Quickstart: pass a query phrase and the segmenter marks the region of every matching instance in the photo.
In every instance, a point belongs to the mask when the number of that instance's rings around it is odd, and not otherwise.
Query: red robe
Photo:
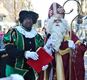
[[[75,32],[72,32],[72,35],[71,40],[73,40],[76,45],[76,47],[74,51],[71,52],[75,53],[74,57],[71,57],[71,64],[69,63],[70,55],[69,49],[70,49],[68,46],[68,41],[67,40],[62,42],[60,48],[60,50],[58,54],[60,54],[61,55],[64,72],[64,78],[59,77],[61,78],[57,79],[57,74],[56,76],[57,72],[56,67],[56,62],[58,62],[58,61],[54,60],[57,58],[53,58],[55,59],[53,60],[51,65],[50,63],[48,70],[47,68],[46,79],[44,80],[49,80],[49,77],[52,77],[51,78],[51,80],[61,80],[61,79],[64,80],[70,80],[68,79],[73,80],[84,80],[85,75],[84,60],[84,54],[87,49],[87,47],[79,41],[78,37],[73,33]],[[51,69],[53,68],[53,74],[51,74],[51,76],[49,76],[49,74],[51,73]],[[71,69],[71,77],[69,78],[70,71],[68,70]],[[40,80],[44,77],[42,76],[38,79]],[[56,57],[56,56],[54,55],[58,53],[54,53],[53,56]],[[60,74],[62,73],[60,72],[59,72]],[[57,64],[59,65],[61,64]],[[60,60],[59,63],[60,61],[61,62]]]
[[[71,58],[71,80],[84,80],[85,74],[84,61],[84,54],[87,49],[87,48],[84,44],[80,43],[78,38],[74,33],[73,31],[72,34],[71,40],[73,40],[76,45],[76,48],[74,52],[75,53],[74,57]],[[70,65],[69,67],[70,64],[69,63],[70,53],[67,53],[62,56],[63,64],[64,68],[65,80],[69,80],[69,73],[70,75],[69,71]],[[66,41],[64,42],[62,42],[60,49],[63,50],[64,50],[68,48],[68,42]]]

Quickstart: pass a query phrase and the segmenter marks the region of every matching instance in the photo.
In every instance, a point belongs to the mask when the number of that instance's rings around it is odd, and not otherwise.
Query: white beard
[[[47,29],[51,35],[49,39],[47,40],[50,41],[51,40],[52,41],[52,45],[55,50],[58,51],[62,41],[63,41],[64,37],[65,36],[68,29],[67,23],[63,21],[65,21],[66,20],[62,19],[62,23],[59,23],[59,25],[57,27],[55,22],[54,24],[53,22],[55,18],[53,16],[48,22],[48,28]]]

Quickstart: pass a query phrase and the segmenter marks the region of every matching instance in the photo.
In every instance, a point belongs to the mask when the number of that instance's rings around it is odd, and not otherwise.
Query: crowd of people
[[[84,54],[87,49],[87,46],[81,42],[72,29],[71,31],[68,24],[68,23],[69,22],[64,19],[65,15],[65,11],[63,7],[60,4],[56,3],[52,3],[50,7],[48,12],[48,16],[47,27],[45,28],[43,28],[43,37],[33,28],[33,24],[36,24],[39,14],[33,11],[29,11],[25,10],[20,11],[19,15],[19,19],[20,25],[17,26],[8,30],[9,31],[5,34],[4,35],[3,42],[5,46],[5,50],[4,52],[0,57],[4,54],[5,55],[7,54],[5,62],[4,69],[3,68],[4,73],[0,72],[0,73],[2,80],[5,79],[2,77],[6,77],[7,79],[14,80],[84,80],[85,76],[84,59]],[[37,50],[41,47],[51,56],[53,56],[53,60],[48,64],[42,66],[41,72],[37,73],[33,68],[26,63],[29,59],[36,61],[40,58],[38,54],[37,55]]]

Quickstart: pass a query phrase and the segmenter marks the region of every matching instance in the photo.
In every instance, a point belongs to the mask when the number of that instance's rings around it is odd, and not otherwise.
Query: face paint
[[[28,31],[30,31],[32,28],[33,22],[31,18],[26,18],[23,22],[22,24],[24,28]]]

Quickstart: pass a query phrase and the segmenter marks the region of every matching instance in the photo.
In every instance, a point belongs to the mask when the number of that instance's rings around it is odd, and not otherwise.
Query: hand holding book
[[[45,50],[44,48],[40,47],[37,51],[38,56],[39,54],[39,59],[37,60],[29,59],[27,60],[27,64],[30,66],[38,73],[42,71],[42,67],[49,64],[53,59],[53,56],[49,55]]]

